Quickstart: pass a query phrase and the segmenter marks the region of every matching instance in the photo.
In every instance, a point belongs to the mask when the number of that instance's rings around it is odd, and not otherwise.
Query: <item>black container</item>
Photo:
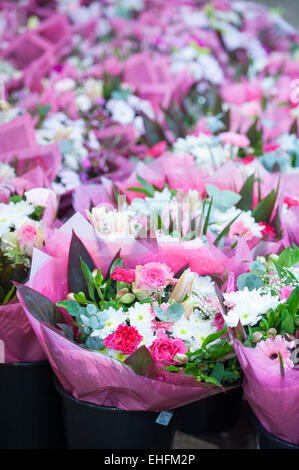
[[[182,407],[177,410],[178,414],[178,430],[191,435],[198,436],[208,433],[217,433],[226,431],[230,429],[236,424],[241,408],[243,392],[242,387],[240,386],[224,392],[221,392],[217,394]]]
[[[257,449],[288,449],[299,450],[299,446],[280,439],[265,429],[257,419],[254,415],[254,421],[257,433]]]
[[[70,449],[170,449],[174,440],[176,415],[175,412],[166,426],[155,422],[160,413],[158,412],[136,411],[125,411],[117,408],[101,406],[78,400],[65,392],[56,379],[54,379],[56,388],[59,393],[61,398],[64,418],[67,447]]]
[[[51,369],[47,361],[5,364],[0,364],[0,449],[21,449],[60,448],[65,447],[62,413],[59,397],[53,385]]]

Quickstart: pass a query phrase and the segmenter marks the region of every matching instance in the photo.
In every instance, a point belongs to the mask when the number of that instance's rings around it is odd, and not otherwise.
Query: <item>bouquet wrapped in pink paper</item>
[[[298,418],[299,411],[298,404],[299,380],[298,358],[299,292],[298,280],[299,276],[298,266],[299,256],[299,250],[297,245],[287,248],[278,255],[269,255],[266,259],[260,257],[250,264],[250,272],[242,274],[237,278],[235,287],[231,276],[230,288],[224,295],[223,314],[226,325],[235,332],[234,349],[237,355],[245,375],[244,390],[245,395],[255,415],[265,429],[284,441],[299,445]]]
[[[31,260],[34,248],[42,248],[55,221],[57,208],[57,199],[53,191],[43,188],[36,188],[26,192],[23,197],[11,193],[7,202],[0,202],[0,217],[1,221],[0,242],[0,279],[1,283],[0,292],[0,338],[4,343],[5,362],[20,362],[38,360],[45,357],[38,343],[31,327],[20,304],[15,297],[15,288],[12,281],[26,282],[31,265]],[[8,170],[13,171],[7,164],[0,164],[0,169],[6,169],[6,176],[9,176]]]
[[[112,260],[100,246],[96,247],[86,235],[83,242],[73,233],[68,245],[68,252],[49,261],[32,277],[27,286],[18,285],[19,299],[50,363],[64,389],[78,399],[101,405],[117,407],[126,410],[160,410],[173,408],[220,392],[223,384],[231,386],[239,379],[238,367],[222,325],[213,283],[209,276],[201,276],[185,266],[175,274],[169,266],[156,260],[139,263],[117,252]]]

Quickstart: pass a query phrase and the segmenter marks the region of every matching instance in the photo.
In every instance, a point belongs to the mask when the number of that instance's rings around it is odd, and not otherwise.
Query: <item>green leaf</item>
[[[95,302],[95,286],[94,279],[90,270],[85,262],[84,262],[81,257],[80,261],[81,269],[84,277],[86,281],[88,287],[88,291],[90,299],[94,302]]]
[[[61,312],[57,306],[49,299],[43,295],[29,287],[24,285],[17,285],[17,290],[19,295],[24,302],[27,308],[31,315],[41,322],[44,322],[51,325],[55,326],[59,323],[65,323],[65,320]]]
[[[155,192],[155,188],[143,178],[141,176],[137,175],[136,176],[136,177],[138,181],[149,195],[151,196],[149,197],[153,197]]]
[[[292,247],[287,247],[279,256],[276,262],[276,263],[282,267],[286,267],[287,268],[291,267],[296,264],[299,260],[299,247],[292,243]]]
[[[175,322],[179,320],[182,316],[184,313],[184,307],[180,304],[171,304],[167,309],[167,311],[165,314],[164,310],[160,307],[156,306],[154,307],[154,311],[157,317],[158,318],[162,321],[169,322]]]
[[[119,249],[115,256],[114,256],[108,269],[107,272],[105,279],[105,281],[108,281],[112,272],[113,272],[115,267],[120,264],[116,264],[120,258],[120,256],[121,250]]]
[[[213,198],[212,196],[209,204],[209,205],[207,214],[205,220],[203,231],[203,235],[206,235],[208,227],[210,216],[212,206],[213,202]]]
[[[262,263],[257,261],[253,261],[250,265],[249,270],[250,268],[250,273],[256,276],[260,277],[266,274],[267,271],[265,267]]]
[[[294,320],[292,316],[293,315],[289,315],[282,321],[281,326],[281,328],[286,332],[290,334],[294,334],[295,332],[295,327]]]
[[[255,178],[254,174],[251,174],[246,180],[239,193],[241,197],[241,199],[236,206],[239,209],[244,211],[248,211],[252,209],[253,199],[253,190]]]
[[[211,377],[218,381],[217,382],[221,383],[221,382],[223,378],[224,371],[224,367],[223,363],[219,362],[217,362],[215,366],[210,375],[210,377]]]
[[[68,267],[68,288],[69,292],[77,293],[82,292],[87,296],[89,292],[88,291],[88,285],[81,268],[81,258],[89,269],[92,272],[95,267],[94,263],[89,253],[81,241],[73,231],[69,252]]]
[[[231,226],[237,219],[240,216],[241,212],[235,216],[226,226],[222,231],[217,237],[214,242],[214,245],[217,246],[223,237],[229,233],[229,230]]]
[[[279,354],[280,368],[281,375],[284,379],[285,373],[284,366],[282,357],[280,352],[277,354]]]
[[[299,305],[299,286],[298,286],[294,289],[293,289],[286,302],[285,305],[288,309],[288,310],[291,315],[295,315],[297,313]]]
[[[124,363],[130,367],[134,372],[140,375],[148,377],[156,375],[157,371],[152,357],[150,353],[146,347],[142,346],[135,352],[124,360]]]
[[[81,307],[79,303],[75,301],[69,300],[64,300],[56,303],[56,306],[64,308],[70,315],[76,318],[78,317],[79,311]]]
[[[145,135],[148,145],[151,147],[164,140],[166,140],[162,126],[157,122],[152,121],[143,113],[141,113],[143,120],[145,131]]]
[[[88,336],[85,343],[85,347],[92,350],[100,350],[104,348],[104,340],[98,337],[94,337]]]
[[[260,288],[263,285],[261,279],[257,276],[253,274],[249,273],[244,273],[237,277],[237,286],[239,290],[244,290],[246,286],[247,287],[249,291]]]
[[[262,199],[252,212],[252,216],[253,216],[256,222],[268,222],[271,218],[275,205],[277,198],[279,186],[279,183],[276,191],[272,190],[264,199]]]
[[[241,197],[240,195],[234,192],[226,190],[222,191],[216,186],[211,184],[206,184],[206,189],[208,194],[212,199],[213,197],[213,204],[221,210],[226,210],[235,205],[240,201]]]
[[[202,344],[202,348],[205,348],[209,343],[213,342],[221,337],[226,333],[227,329],[226,326],[225,328],[218,332],[214,333],[211,334],[206,337]]]
[[[74,340],[74,334],[72,326],[65,324],[59,324],[57,325],[64,333],[65,337],[70,339],[73,340]]]

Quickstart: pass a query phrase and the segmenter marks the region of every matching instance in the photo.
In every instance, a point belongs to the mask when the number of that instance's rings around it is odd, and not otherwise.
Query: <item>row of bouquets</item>
[[[127,364],[99,352],[88,349],[65,333],[68,326],[72,328],[72,320],[65,310],[57,307],[56,303],[64,299],[70,290],[69,285],[71,277],[80,278],[80,266],[81,254],[87,263],[92,259],[94,266],[100,267],[104,275],[109,269],[113,257],[119,248],[128,268],[151,262],[163,261],[163,251],[159,253],[156,246],[144,245],[138,241],[118,240],[108,243],[99,240],[90,224],[77,213],[63,226],[54,232],[48,242],[47,253],[35,249],[33,256],[30,279],[27,285],[18,287],[19,302],[1,307],[1,336],[5,344],[6,362],[36,361],[47,358],[54,372],[65,390],[77,399],[100,405],[111,406],[126,410],[152,410],[157,411],[175,408],[224,391],[221,387],[199,382],[182,372],[174,373],[161,369],[153,374],[149,369],[137,373]],[[243,386],[245,395],[258,418],[265,428],[283,440],[298,444],[298,430],[296,417],[298,416],[298,372],[297,368],[285,369],[284,376],[262,364],[256,349],[245,347],[239,338],[233,337],[233,346],[244,372]],[[223,271],[230,262],[230,269],[239,264],[239,256],[243,257],[245,267],[249,260],[245,258],[249,253],[245,246],[241,246],[232,259],[223,260]],[[204,259],[209,253],[209,247],[199,252]],[[199,256],[196,248],[190,255]],[[180,248],[178,245],[174,250],[173,257]],[[64,324],[66,328],[58,328],[59,324]],[[209,272],[213,275],[213,267]],[[184,266],[177,266],[178,270]],[[73,270],[72,277],[69,270]]]

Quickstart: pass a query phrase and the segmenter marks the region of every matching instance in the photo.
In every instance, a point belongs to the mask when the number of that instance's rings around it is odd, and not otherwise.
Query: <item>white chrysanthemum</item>
[[[108,101],[106,105],[106,109],[111,113],[112,119],[113,120],[123,125],[131,124],[134,120],[135,116],[135,113],[132,107],[127,104],[124,100],[123,100],[112,99]]]
[[[5,203],[0,203],[0,236],[1,238],[4,234],[9,232],[10,228],[13,224],[13,220],[11,212],[9,209],[8,205],[4,204]]]
[[[256,289],[249,291],[247,287],[243,290],[224,294],[225,303],[230,309],[225,317],[226,324],[231,327],[236,327],[241,320],[242,325],[254,325],[258,322],[262,315],[266,313],[270,308],[275,309],[279,303],[279,297],[273,296],[268,291],[265,295],[261,289]]]
[[[190,348],[191,352],[193,352],[198,349],[201,348],[202,344],[207,337],[212,334],[218,331],[217,330],[217,329],[213,324],[211,320],[207,321],[208,320],[199,320],[201,321],[196,321],[196,328],[194,328],[194,332],[193,334],[194,340],[193,340]]]
[[[103,311],[104,314],[108,315],[104,328],[103,328],[99,330],[94,330],[91,335],[92,336],[96,336],[103,339],[110,335],[111,334],[116,330],[118,326],[126,322],[126,317],[125,313],[122,308],[116,310],[112,307],[107,308],[109,309]]]
[[[14,168],[9,165],[5,163],[0,163],[0,184],[3,183],[9,183],[16,175]]]
[[[183,340],[184,341],[192,341],[193,338],[195,333],[196,329],[194,326],[194,322],[193,322],[189,320],[184,316],[178,320],[178,321],[173,324],[172,335],[173,337],[177,337]]]
[[[144,303],[142,304],[137,302],[133,306],[129,308],[127,313],[126,314],[129,320],[130,320],[130,324],[138,329],[143,327],[143,325],[146,329],[150,323],[153,319],[153,316],[151,310],[151,305],[148,303]]]
[[[243,227],[244,234],[246,234],[246,238],[249,239],[254,237],[261,238],[262,236],[262,231],[263,227],[258,224],[253,217],[251,211],[241,211],[234,206],[225,211],[222,211],[216,208],[213,208],[211,214],[211,229],[219,233],[239,214],[238,218],[236,219],[235,223]]]

